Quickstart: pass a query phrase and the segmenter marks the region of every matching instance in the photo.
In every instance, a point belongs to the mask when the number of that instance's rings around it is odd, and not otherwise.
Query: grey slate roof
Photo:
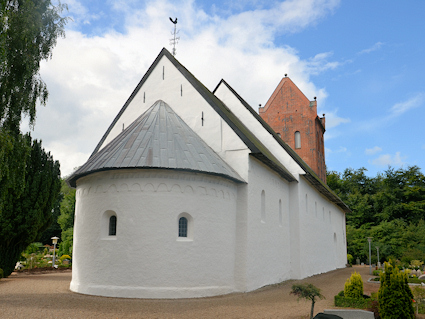
[[[168,104],[159,100],[99,152],[94,155],[67,180],[75,188],[77,178],[96,172],[113,169],[134,168],[153,168],[183,170],[199,172],[221,176],[237,182],[244,182],[242,178],[207,145],[172,109]]]

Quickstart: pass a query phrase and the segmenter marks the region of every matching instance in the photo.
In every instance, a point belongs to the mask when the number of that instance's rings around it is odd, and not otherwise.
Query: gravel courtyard
[[[290,281],[277,285],[270,286],[248,293],[236,293],[223,296],[197,299],[167,300],[126,299],[91,296],[72,293],[69,289],[71,278],[71,271],[37,274],[13,274],[8,278],[0,280],[0,318],[186,318],[309,318],[310,303],[302,300],[298,302],[296,297],[289,294],[292,284],[296,282],[306,282],[311,283],[320,288],[326,299],[318,301],[315,306],[315,314],[329,308],[333,308],[333,296],[343,289],[345,282],[352,272],[356,271],[360,273],[364,281],[364,290],[366,294],[379,289],[379,284],[366,282],[369,277],[369,268],[365,266],[356,266],[352,268],[346,268],[315,276],[299,281]]]

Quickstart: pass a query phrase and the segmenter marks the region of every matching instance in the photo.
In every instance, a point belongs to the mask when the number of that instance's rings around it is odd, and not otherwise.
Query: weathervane
[[[174,57],[176,54],[176,44],[177,44],[180,37],[176,37],[179,31],[176,30],[177,20],[177,16],[174,21],[170,16],[170,20],[174,25],[174,31],[172,33],[173,37],[174,38],[170,39],[170,43],[173,47],[172,54]]]

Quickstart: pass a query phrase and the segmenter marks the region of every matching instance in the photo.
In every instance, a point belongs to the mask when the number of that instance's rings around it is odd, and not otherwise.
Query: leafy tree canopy
[[[60,188],[60,170],[59,163],[53,159],[50,153],[46,153],[38,140],[31,141],[30,135],[25,135],[24,138],[30,146],[30,153],[26,160],[25,165],[24,185],[23,188],[15,187],[10,188],[6,193],[0,214],[0,266],[4,271],[4,275],[7,276],[13,271],[15,264],[23,250],[31,243],[38,240],[43,231],[48,227],[52,220],[52,210],[59,194]]]
[[[362,168],[357,170],[347,169],[342,174],[335,172],[328,172],[328,184],[351,209],[353,213],[347,214],[347,239],[348,253],[364,261],[368,254],[368,245],[366,237],[373,237],[373,252],[377,252],[374,248],[378,247],[381,261],[391,257],[402,260],[407,263],[412,259],[425,260],[425,177],[417,166],[412,166],[405,169],[388,168],[383,174],[379,174],[372,178],[365,175],[366,169]],[[372,262],[377,261],[375,256]]]
[[[18,134],[21,120],[23,115],[29,116],[30,125],[34,124],[36,116],[36,103],[45,104],[48,96],[48,92],[45,84],[39,75],[40,61],[51,57],[53,48],[56,43],[58,36],[64,36],[64,29],[67,19],[60,16],[61,11],[67,6],[63,5],[53,6],[50,0],[2,0],[0,10],[0,80],[0,126],[5,130]]]
[[[20,134],[20,124],[23,116],[27,116],[32,127],[36,117],[36,103],[45,104],[49,93],[39,74],[40,60],[50,58],[58,37],[64,35],[64,28],[67,18],[62,18],[60,14],[66,5],[53,6],[50,0],[0,0],[0,265],[6,277],[10,274],[20,254],[28,244],[36,240],[48,226],[52,219],[52,210],[56,202],[60,187],[60,174],[59,165],[41,146],[41,142],[31,140],[31,136]]]

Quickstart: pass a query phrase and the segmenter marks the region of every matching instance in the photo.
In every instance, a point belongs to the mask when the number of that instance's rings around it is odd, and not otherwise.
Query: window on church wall
[[[177,235],[178,233],[177,240],[180,241],[192,241],[193,239],[193,219],[191,215],[187,213],[181,213],[177,218]]]
[[[117,214],[115,211],[111,210],[107,210],[102,214],[100,222],[101,232],[101,238],[105,240],[113,240],[117,239]]]
[[[116,236],[117,222],[117,217],[115,215],[111,215],[109,219],[109,236]]]
[[[263,222],[264,224],[266,217],[266,212],[265,207],[266,209],[265,198],[265,192],[266,191],[262,190],[261,195],[261,222]]]
[[[179,220],[179,224],[178,237],[188,237],[188,221],[186,217],[181,217]]]
[[[295,134],[295,148],[297,149],[301,148],[301,135],[299,131],[296,131]]]

